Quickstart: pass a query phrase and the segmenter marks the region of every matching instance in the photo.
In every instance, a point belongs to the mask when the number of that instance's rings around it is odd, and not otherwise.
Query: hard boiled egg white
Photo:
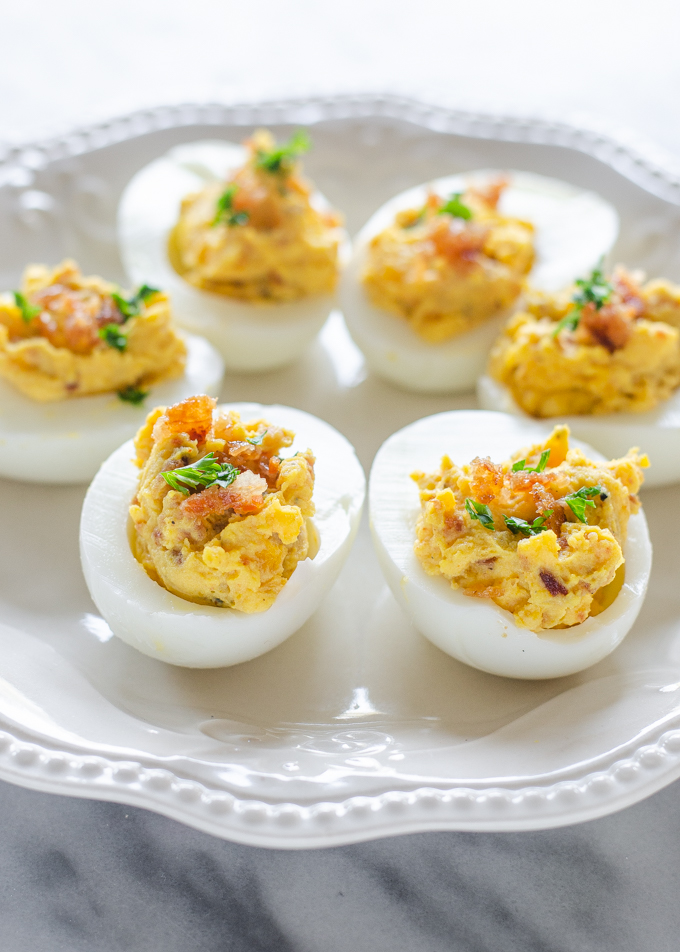
[[[223,363],[218,353],[207,341],[192,335],[185,335],[188,353],[185,371],[183,376],[148,387],[149,394],[141,405],[135,406],[123,401],[114,393],[85,396],[47,403],[38,402],[22,394],[8,382],[0,378],[0,475],[30,482],[72,484],[89,482],[105,459],[123,442],[132,437],[143,423],[150,407],[161,404],[172,404],[197,393],[216,395],[219,391],[224,371]]]
[[[444,178],[409,189],[384,204],[370,219],[355,239],[352,257],[341,281],[341,300],[344,316],[351,334],[374,372],[401,387],[420,392],[463,392],[474,388],[476,380],[484,370],[489,351],[509,312],[504,313],[465,333],[438,344],[424,341],[404,319],[375,307],[365,293],[360,281],[370,240],[391,224],[399,211],[423,206],[429,190],[445,198],[474,181],[485,182],[504,173],[490,169]],[[499,208],[502,213],[532,222],[536,226],[535,241],[537,259],[528,279],[534,286],[548,290],[557,290],[590,270],[611,249],[618,235],[618,217],[614,208],[597,195],[560,181],[529,173],[509,172],[510,184],[502,196]]]
[[[167,236],[178,220],[181,201],[187,194],[198,191],[211,182],[223,179],[228,172],[241,166],[246,161],[246,150],[242,146],[218,140],[206,140],[176,147],[138,172],[125,189],[119,206],[118,227],[121,256],[131,283],[147,283],[170,292],[175,319],[181,326],[210,340],[223,356],[227,369],[238,371],[264,371],[285,365],[298,357],[318,333],[335,305],[335,295],[318,295],[292,302],[265,304],[253,304],[195,288],[174,271],[167,257]],[[312,197],[312,204],[320,210],[329,210],[329,202],[317,191]],[[341,263],[349,257],[349,243],[340,249]]]
[[[421,420],[392,435],[379,450],[371,471],[369,493],[372,532],[378,558],[392,593],[418,629],[442,650],[468,665],[494,674],[527,679],[551,678],[571,674],[595,664],[617,647],[633,625],[644,599],[651,567],[651,544],[643,511],[630,518],[625,553],[625,582],[613,604],[600,614],[572,628],[535,633],[516,625],[512,614],[489,601],[466,596],[443,577],[427,575],[413,552],[416,523],[420,514],[419,491],[409,474],[414,470],[437,471],[442,456],[447,453],[458,466],[480,455],[500,463],[522,448],[545,439],[552,427],[501,414],[481,411],[461,411],[438,414]],[[602,459],[595,451],[581,444],[592,459]]]
[[[269,610],[254,614],[192,603],[173,594],[151,579],[132,554],[128,534],[128,508],[136,491],[139,471],[131,460],[135,452],[130,441],[122,446],[105,462],[88,491],[83,507],[80,537],[82,566],[90,593],[99,610],[117,636],[147,655],[173,664],[191,667],[222,667],[250,660],[277,646],[307,622],[333,584],[349,552],[357,529],[365,492],[365,476],[350,443],[328,424],[302,411],[280,406],[265,407],[255,404],[233,404],[228,408],[237,410],[244,421],[261,418],[294,430],[296,435],[291,452],[311,448],[316,456],[314,498],[316,509],[313,525],[320,546],[314,557],[301,561]]]
[[[573,435],[593,446],[608,458],[620,458],[631,448],[637,446],[649,456],[651,467],[645,471],[645,486],[652,487],[666,485],[680,481],[680,389],[653,410],[642,413],[626,413],[561,417],[543,423],[567,422]],[[509,389],[486,374],[478,380],[477,390],[480,406],[486,410],[498,410],[528,421],[533,420],[515,402]]]

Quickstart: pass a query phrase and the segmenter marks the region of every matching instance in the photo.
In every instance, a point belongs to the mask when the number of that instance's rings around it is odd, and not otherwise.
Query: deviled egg
[[[278,147],[268,132],[260,130],[242,146],[214,139],[178,146],[137,173],[124,191],[119,208],[119,236],[122,259],[132,281],[152,281],[171,290],[178,324],[209,339],[219,349],[229,370],[262,371],[281,366],[298,357],[320,330],[335,304],[335,290],[342,261],[348,257],[348,244],[340,217],[300,174],[299,157],[310,145],[306,134],[298,131],[287,144]]]
[[[528,280],[534,286],[552,289],[572,280],[610,250],[618,235],[618,218],[614,208],[597,195],[556,180],[522,172],[500,173],[486,170],[448,177],[405,191],[382,206],[365,225],[354,242],[352,259],[341,280],[341,303],[347,326],[373,371],[400,387],[423,392],[460,392],[472,389],[483,370],[492,344],[509,314],[517,305]]]
[[[241,404],[216,408],[213,398],[198,396],[152,412],[134,442],[126,443],[105,462],[92,484],[84,502],[81,525],[81,556],[84,574],[94,602],[116,635],[142,652],[169,663],[192,667],[221,667],[246,661],[274,648],[304,624],[332,586],[350,550],[358,526],[365,490],[364,473],[349,442],[329,425],[305,412],[285,407]],[[294,443],[298,451],[284,453]]]
[[[190,335],[180,335],[174,327],[168,296],[145,283],[132,295],[125,296],[116,286],[100,278],[83,276],[75,262],[67,260],[54,268],[34,264],[26,269],[20,290],[0,298],[0,475],[40,483],[87,483],[112,450],[135,433],[145,416],[144,403],[151,399],[176,401],[196,392],[217,392],[223,375],[222,359],[208,342]]]
[[[606,455],[621,456],[631,444],[644,446],[651,463],[648,486],[663,485],[680,480],[680,288],[661,278],[643,284],[643,276],[618,266],[607,279],[598,267],[588,277],[577,281],[576,286],[557,293],[533,292],[528,295],[525,308],[508,322],[492,350],[487,374],[478,381],[478,395],[482,408],[537,418],[554,418],[567,421],[573,433]]]
[[[537,423],[483,411],[457,411],[425,418],[391,436],[378,452],[371,473],[369,494],[372,530],[379,561],[392,592],[417,628],[441,649],[469,665],[494,674],[530,679],[555,677],[574,673],[598,662],[617,647],[633,625],[644,599],[651,566],[651,543],[637,494],[646,460],[633,450],[624,458],[607,462],[585,444],[571,449],[567,427],[548,428]]]

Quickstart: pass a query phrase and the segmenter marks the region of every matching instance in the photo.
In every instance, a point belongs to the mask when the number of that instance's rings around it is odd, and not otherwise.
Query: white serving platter
[[[315,616],[283,645],[261,658],[227,670],[182,670],[148,659],[113,637],[90,601],[80,570],[77,545],[79,515],[85,488],[40,486],[0,481],[0,778],[36,789],[141,805],[230,840],[270,847],[320,847],[421,830],[521,830],[546,828],[602,816],[640,800],[680,776],[680,488],[649,490],[642,494],[655,551],[649,595],[634,629],[614,655],[580,675],[546,682],[507,681],[463,666],[434,647],[411,627],[384,583],[364,525],[339,581]],[[518,168],[553,176],[602,193],[622,216],[616,259],[680,281],[680,181],[645,157],[597,133],[543,122],[465,115],[396,99],[361,97],[241,106],[179,106],[139,114],[12,152],[0,166],[0,288],[15,288],[24,263],[73,256],[89,271],[124,280],[115,244],[115,211],[123,186],[140,167],[178,143],[218,137],[237,141],[255,126],[312,125],[315,147],[306,164],[310,175],[334,204],[345,211],[352,234],[389,196],[430,178],[474,168]],[[336,312],[305,359],[280,372],[227,379],[222,400],[288,404],[321,416],[351,439],[367,472],[378,446],[394,431],[427,414],[476,405],[473,395],[446,399],[403,393],[370,376]]]

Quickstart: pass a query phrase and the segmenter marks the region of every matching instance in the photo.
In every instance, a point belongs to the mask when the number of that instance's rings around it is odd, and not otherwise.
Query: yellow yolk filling
[[[178,221],[170,236],[168,250],[172,266],[186,281],[198,288],[249,302],[283,302],[333,292],[339,275],[338,250],[342,235],[339,215],[318,210],[311,202],[311,186],[298,174],[294,164],[274,173],[257,166],[257,154],[273,148],[273,140],[267,132],[259,131],[248,144],[251,157],[227,182],[212,184],[183,200]],[[227,188],[232,188],[233,196],[228,213],[219,217],[217,204]]]
[[[415,552],[428,575],[442,575],[466,595],[489,599],[512,613],[517,624],[534,631],[575,625],[605,609],[623,583],[624,547],[629,516],[639,510],[638,492],[647,460],[632,449],[626,457],[606,463],[591,462],[579,449],[568,449],[568,427],[557,427],[548,441],[525,450],[500,465],[478,458],[460,468],[444,456],[438,474],[413,473],[420,490],[421,514],[417,522]],[[585,487],[602,488],[585,510],[586,523],[579,520],[564,498]],[[545,529],[534,534],[513,533],[502,517],[519,517],[529,523],[552,510],[545,518]],[[552,449],[547,466],[541,473],[513,472],[512,463],[524,457],[527,467],[535,467],[544,449]],[[466,498],[488,507],[494,528],[487,528],[466,509]]]
[[[67,260],[53,269],[38,265],[29,266],[23,275],[21,291],[30,307],[41,311],[29,320],[23,318],[21,309],[10,295],[0,296],[0,374],[22,393],[36,401],[47,402],[71,397],[118,391],[130,386],[142,387],[181,375],[186,364],[186,345],[174,330],[169,300],[166,294],[157,291],[140,304],[140,313],[124,322],[111,297],[116,287],[100,278],[83,276],[75,263]],[[127,340],[123,350],[116,349],[100,337],[98,330],[110,322],[124,331]]]
[[[189,398],[172,408],[154,410],[136,438],[140,479],[137,493],[130,508],[133,551],[149,575],[174,594],[197,603],[233,608],[249,614],[269,609],[299,563],[310,555],[307,521],[313,514],[314,458],[309,450],[281,460],[278,453],[293,442],[294,433],[261,420],[242,423],[237,413],[214,414],[215,401],[207,396]],[[169,486],[161,474],[200,459],[213,452],[221,462],[229,462],[241,471],[227,489],[212,486],[185,494]],[[247,441],[261,439],[255,446]]]
[[[574,311],[570,294],[550,295],[532,291],[524,311],[510,319],[490,356],[489,372],[493,378],[505,385],[520,408],[535,417],[648,411],[670,397],[680,384],[680,287],[658,280],[642,286],[635,277],[619,268],[612,278],[615,290],[611,303],[581,320],[576,330],[557,330],[558,322]]]
[[[362,280],[370,300],[378,307],[405,319],[426,342],[437,343],[465,332],[511,306],[518,299],[534,260],[533,226],[521,220],[502,216],[496,208],[504,182],[483,190],[467,189],[460,199],[473,215],[468,221],[441,212],[443,200],[431,194],[425,208],[399,212],[394,223],[374,237],[369,245]]]

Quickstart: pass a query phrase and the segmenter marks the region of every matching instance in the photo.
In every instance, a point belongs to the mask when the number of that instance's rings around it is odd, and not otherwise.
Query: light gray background
[[[122,806],[45,795],[2,784],[0,788],[0,948],[5,952],[227,951],[232,952],[445,952],[675,952],[680,946],[680,909],[678,902],[680,811],[678,783],[621,814],[574,828],[527,834],[425,834],[317,852],[291,853],[258,850],[222,842],[150,813]],[[0,148],[147,106],[190,100],[238,101],[351,91],[390,91],[460,108],[555,117],[610,130],[679,171],[680,6],[672,0],[572,0],[568,5],[536,0],[459,2],[451,0],[261,0],[241,4],[222,0],[26,0],[14,5],[0,2]]]

